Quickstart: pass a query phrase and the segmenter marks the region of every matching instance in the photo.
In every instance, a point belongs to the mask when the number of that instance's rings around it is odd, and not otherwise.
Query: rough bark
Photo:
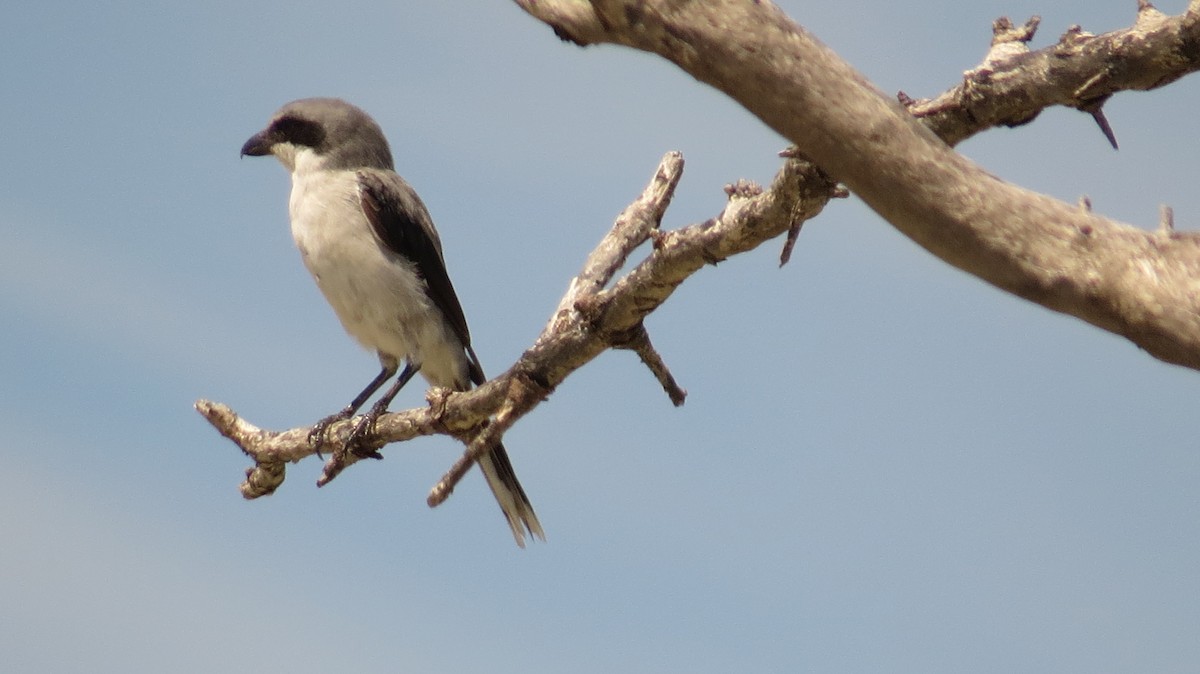
[[[897,229],[941,259],[1004,290],[1125,337],[1163,361],[1200,369],[1200,238],[1190,233],[1140,230],[999,180],[963,157],[895,101],[884,96],[840,58],[770,3],[751,0],[594,0],[516,0],[524,9],[550,25],[560,37],[584,45],[607,42],[658,54],[731,97],[787,139],[818,166],[844,184]],[[1142,1],[1134,27],[1098,38],[1071,30],[1057,46],[1036,54],[1023,49],[1020,40],[1001,40],[985,62],[947,100],[962,99],[960,117],[989,109],[971,100],[980,94],[973,83],[1005,81],[1004,73],[1024,72],[1025,88],[997,88],[996,112],[982,116],[998,124],[1028,120],[1046,105],[1062,102],[1078,107],[1096,107],[1116,89],[1155,87],[1196,69],[1200,55],[1200,0],[1194,0],[1185,14],[1170,19]],[[932,106],[931,124],[955,141],[968,135],[949,102]],[[1024,111],[1014,116],[1009,109],[1023,105]]]

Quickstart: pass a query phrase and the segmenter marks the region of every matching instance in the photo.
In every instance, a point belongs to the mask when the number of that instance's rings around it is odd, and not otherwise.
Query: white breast
[[[289,207],[293,237],[307,267],[348,333],[364,346],[386,356],[419,364],[424,377],[435,385],[464,389],[467,381],[467,362],[463,347],[426,293],[424,282],[416,275],[414,264],[383,248],[361,209],[357,180],[354,171],[299,171],[294,173]]]

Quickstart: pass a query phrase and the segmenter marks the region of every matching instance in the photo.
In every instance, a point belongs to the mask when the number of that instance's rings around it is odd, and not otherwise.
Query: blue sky
[[[771,177],[785,142],[730,102],[659,59],[621,49],[567,46],[510,3],[216,3],[16,4],[0,27],[3,151],[0,173],[0,460],[0,649],[7,671],[374,671],[631,672],[830,671],[1008,672],[1193,671],[1200,658],[1200,459],[1195,432],[1197,373],[1155,362],[1123,340],[1010,297],[931,258],[853,199],[833,204],[806,226],[790,266],[778,270],[776,243],[699,273],[647,322],[654,341],[691,396],[676,410],[631,353],[607,353],[577,373],[507,437],[514,462],[547,531],[549,542],[518,551],[482,480],[473,474],[441,509],[426,509],[424,495],[461,449],[443,437],[393,447],[318,491],[316,460],[296,464],[278,495],[245,503],[236,490],[247,460],[191,410],[195,398],[217,398],[267,428],[306,424],[342,406],[375,373],[376,361],[347,338],[303,269],[287,233],[287,174],[273,161],[238,158],[238,148],[288,99],[340,95],[372,112],[391,140],[398,167],[430,206],[484,366],[497,373],[532,342],[584,257],[670,149],[683,152],[688,165],[665,226],[684,226],[719,212],[726,182]],[[1025,128],[993,130],[960,149],[1003,178],[1072,202],[1087,193],[1100,213],[1153,228],[1160,202],[1173,205],[1178,227],[1193,230],[1200,213],[1195,161],[1200,80],[1188,78],[1160,92],[1118,95],[1106,110],[1123,148],[1114,153],[1085,114],[1053,109]],[[784,3],[788,11],[887,91],[927,97],[945,89],[984,55],[994,17],[1042,14],[1042,47],[1075,22],[1096,33],[1131,24],[1135,2]],[[409,386],[395,406],[422,405],[421,387]],[[1159,3],[1174,14],[1185,0]]]

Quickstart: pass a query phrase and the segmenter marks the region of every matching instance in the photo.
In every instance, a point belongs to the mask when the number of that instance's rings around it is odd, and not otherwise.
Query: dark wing
[[[389,171],[365,169],[357,172],[361,206],[377,237],[385,247],[413,262],[419,275],[425,280],[431,299],[441,311],[468,353],[471,361],[471,378],[477,384],[482,383],[483,375],[470,344],[469,332],[463,311],[447,272],[441,250],[440,241],[428,211],[416,193],[399,175]]]

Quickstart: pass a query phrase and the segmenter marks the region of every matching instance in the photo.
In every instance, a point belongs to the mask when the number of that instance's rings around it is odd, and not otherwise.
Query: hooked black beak
[[[265,130],[250,137],[242,147],[240,152],[240,156],[264,156],[270,154],[273,141],[269,139]]]

